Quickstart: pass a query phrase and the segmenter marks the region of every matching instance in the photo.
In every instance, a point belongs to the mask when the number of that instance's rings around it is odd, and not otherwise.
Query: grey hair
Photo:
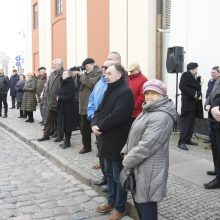
[[[55,59],[54,58],[53,63],[59,64],[58,65],[61,67],[63,67],[63,60],[59,58]]]

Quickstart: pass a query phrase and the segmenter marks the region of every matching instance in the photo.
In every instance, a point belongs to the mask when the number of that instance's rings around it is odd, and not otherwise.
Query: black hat
[[[38,71],[42,70],[46,70],[46,68],[45,67],[41,67],[37,69],[39,70]]]
[[[192,63],[188,63],[187,65],[187,69],[188,71],[191,70],[195,69],[199,66],[198,63],[190,62]]]
[[[82,66],[88,65],[86,64],[91,64],[95,63],[95,60],[91,58],[87,58],[83,61]]]

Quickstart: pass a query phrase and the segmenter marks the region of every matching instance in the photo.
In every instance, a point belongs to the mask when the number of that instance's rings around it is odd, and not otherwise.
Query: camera
[[[82,71],[86,70],[84,66],[75,66],[73,67],[72,67],[68,70],[73,71]]]

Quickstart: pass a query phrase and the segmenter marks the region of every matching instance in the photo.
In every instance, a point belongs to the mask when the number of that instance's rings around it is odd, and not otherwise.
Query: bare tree
[[[8,66],[10,59],[10,58],[5,52],[1,51],[0,52],[0,63],[5,70],[5,74],[8,75]]]

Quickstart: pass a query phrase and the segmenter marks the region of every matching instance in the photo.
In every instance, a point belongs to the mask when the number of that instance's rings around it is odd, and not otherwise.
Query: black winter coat
[[[58,130],[61,131],[66,132],[70,132],[74,130],[77,130],[79,125],[78,122],[77,115],[78,117],[78,109],[75,108],[75,104],[74,100],[75,94],[77,91],[74,81],[72,77],[69,77],[64,80],[61,79],[60,86],[60,87],[57,94],[58,98],[58,103],[57,107],[58,113]]]
[[[123,78],[122,78],[117,81],[113,83],[108,84],[108,86],[104,96],[103,100],[98,109],[95,113],[91,125],[97,125],[102,133],[98,138],[98,141],[100,145],[100,153],[104,158],[109,159],[115,161],[122,161],[120,154],[121,151],[126,142],[131,125],[131,121],[134,104],[134,100],[132,92]]]
[[[181,99],[182,103],[181,110],[181,114],[183,115],[188,112],[196,111],[196,106],[197,102],[195,96],[196,92],[201,92],[201,87],[199,83],[192,74],[192,73],[187,71],[182,74],[179,85],[179,89],[181,90]]]
[[[16,96],[16,93],[15,86],[17,82],[18,80],[19,82],[19,75],[17,74],[15,74],[11,76],[10,79],[10,96]]]

